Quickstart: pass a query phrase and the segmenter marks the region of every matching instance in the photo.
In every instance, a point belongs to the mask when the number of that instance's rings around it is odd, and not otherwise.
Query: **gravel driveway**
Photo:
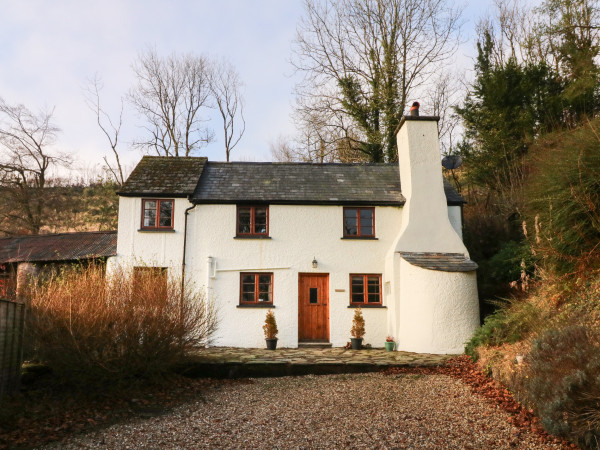
[[[85,435],[77,436],[45,448],[159,449],[170,448],[455,448],[491,449],[502,448],[561,448],[542,443],[536,435],[519,431],[508,422],[508,415],[489,402],[471,393],[468,387],[459,381],[444,375],[405,375],[389,376],[373,373],[367,374],[292,377],[255,379],[248,383],[228,384],[207,393],[203,401],[194,401],[162,415],[116,425]]]

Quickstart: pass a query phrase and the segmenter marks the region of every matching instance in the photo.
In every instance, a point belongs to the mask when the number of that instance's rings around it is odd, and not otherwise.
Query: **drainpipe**
[[[182,295],[184,290],[185,282],[185,277],[186,255],[187,231],[188,220],[188,216],[189,212],[195,208],[198,204],[194,204],[185,210],[184,217],[185,217],[184,222],[184,240],[183,245],[182,268],[181,285]]]

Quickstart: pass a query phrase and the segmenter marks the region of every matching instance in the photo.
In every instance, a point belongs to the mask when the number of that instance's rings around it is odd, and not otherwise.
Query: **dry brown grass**
[[[36,358],[52,367],[56,374],[76,382],[107,379],[127,379],[133,377],[151,377],[164,373],[171,365],[180,361],[191,351],[205,345],[217,328],[216,311],[192,286],[181,286],[181,282],[154,271],[141,271],[134,276],[120,268],[107,278],[100,267],[92,266],[84,269],[64,273],[33,287],[29,295],[29,310],[26,332],[28,348]]]

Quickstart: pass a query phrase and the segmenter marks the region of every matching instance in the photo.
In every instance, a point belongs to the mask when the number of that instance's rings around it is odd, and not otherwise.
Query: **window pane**
[[[360,210],[360,221],[361,235],[366,236],[373,235],[373,211],[369,209]]]
[[[380,281],[380,277],[367,277],[367,281],[368,303],[381,303]]]
[[[371,303],[380,303],[381,299],[379,294],[370,294],[369,292],[368,297],[368,302]]]
[[[314,304],[318,303],[318,288],[310,288],[309,291],[309,303]]]
[[[363,303],[364,301],[364,297],[362,293],[358,294],[353,293],[352,296],[352,303]]]
[[[255,210],[255,220],[254,233],[259,234],[267,234],[267,209],[263,207],[257,208]]]
[[[154,209],[145,209],[144,212],[144,226],[147,227],[155,227],[156,225],[156,210]],[[148,206],[146,203],[146,207]]]
[[[344,209],[344,235],[357,235],[357,209]]]
[[[271,276],[270,274],[268,275],[259,275],[259,283],[262,284],[270,284],[271,282]]]
[[[371,293],[379,293],[380,283],[379,277],[368,277],[368,292]]]
[[[254,292],[246,292],[242,293],[242,301],[247,302],[254,302]]]
[[[259,283],[259,301],[270,302],[272,301],[272,286],[271,282],[272,278],[270,274],[268,275],[258,275]]]
[[[250,208],[238,208],[238,233],[243,234],[247,234],[251,233],[251,212]]]
[[[172,221],[173,201],[161,201],[160,204],[160,217],[159,226],[170,227],[172,226]]]

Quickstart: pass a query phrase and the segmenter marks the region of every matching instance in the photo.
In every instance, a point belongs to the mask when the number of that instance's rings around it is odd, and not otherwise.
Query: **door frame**
[[[330,343],[330,298],[331,300],[330,291],[330,273],[316,272],[298,272],[298,343],[307,342],[323,342]],[[303,277],[312,277],[326,278],[326,285],[325,292],[327,305],[320,305],[325,307],[325,324],[327,328],[326,337],[323,339],[300,339],[301,307],[301,289]]]

